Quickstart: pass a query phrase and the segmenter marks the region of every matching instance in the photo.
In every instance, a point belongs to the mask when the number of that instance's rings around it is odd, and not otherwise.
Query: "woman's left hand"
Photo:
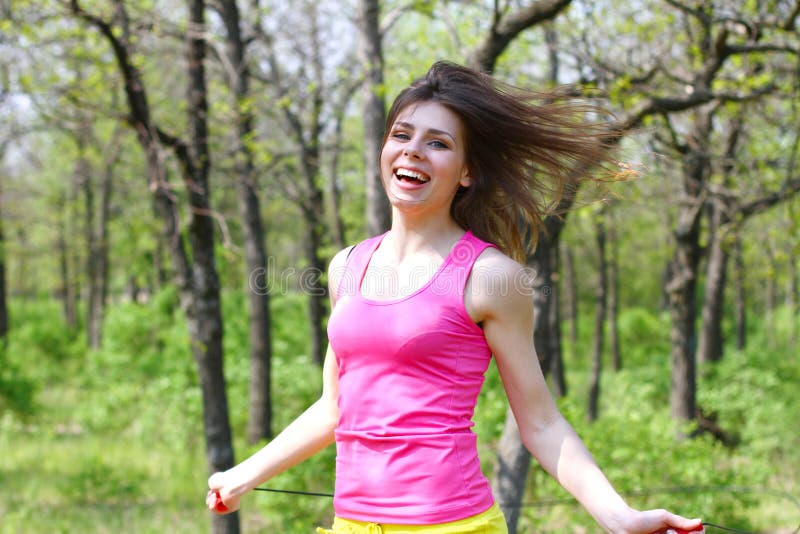
[[[619,530],[613,530],[614,534],[671,534],[700,533],[704,532],[700,519],[688,519],[662,509],[654,509],[656,510],[638,511],[633,510],[626,517],[622,518],[619,524]]]

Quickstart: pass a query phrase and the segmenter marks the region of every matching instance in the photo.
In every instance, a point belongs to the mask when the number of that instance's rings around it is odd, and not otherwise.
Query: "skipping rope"
[[[676,486],[628,492],[624,495],[631,497],[649,496],[663,494],[727,492],[728,493],[747,493],[769,495],[786,499],[792,502],[800,512],[800,499],[787,492],[768,488],[745,486],[713,485],[702,485],[700,486]],[[575,505],[577,501],[569,498],[543,500],[511,505],[519,508],[538,507],[542,508],[563,505]],[[295,490],[287,490],[263,487],[256,487],[255,490],[260,491],[295,495],[333,498],[333,493],[310,492]],[[758,534],[758,531],[745,530],[703,521],[701,524],[702,528],[708,528],[738,534]],[[800,534],[800,525],[791,533],[792,534]],[[691,534],[687,531],[676,530],[680,534]]]

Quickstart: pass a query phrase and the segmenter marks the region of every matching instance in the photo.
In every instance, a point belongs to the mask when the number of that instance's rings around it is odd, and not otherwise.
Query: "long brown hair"
[[[610,131],[600,123],[586,121],[587,113],[603,111],[594,106],[570,96],[563,89],[546,92],[529,91],[502,82],[487,74],[446,61],[433,63],[425,76],[415,81],[398,95],[389,111],[384,142],[399,113],[408,106],[419,102],[432,101],[442,104],[460,117],[464,125],[466,162],[471,176],[471,185],[458,191],[451,207],[451,214],[457,223],[516,259],[523,260],[526,251],[535,245],[543,221],[562,196],[566,187],[575,186],[577,172],[609,162],[611,157],[608,144],[604,142]]]

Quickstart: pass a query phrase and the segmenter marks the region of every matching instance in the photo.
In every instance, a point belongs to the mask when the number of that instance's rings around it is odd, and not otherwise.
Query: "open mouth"
[[[402,168],[398,168],[395,172],[396,178],[401,181],[413,184],[422,184],[426,183],[430,181],[430,177],[423,173],[416,171],[408,169]]]

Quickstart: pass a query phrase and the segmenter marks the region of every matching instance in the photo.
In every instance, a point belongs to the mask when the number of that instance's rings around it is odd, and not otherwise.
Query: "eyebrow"
[[[451,138],[455,143],[456,141],[455,136],[449,132],[439,129],[431,128],[427,130],[427,133],[437,135],[445,135]],[[394,124],[399,126],[413,130],[416,130],[416,128],[412,123],[401,121],[399,121]]]

